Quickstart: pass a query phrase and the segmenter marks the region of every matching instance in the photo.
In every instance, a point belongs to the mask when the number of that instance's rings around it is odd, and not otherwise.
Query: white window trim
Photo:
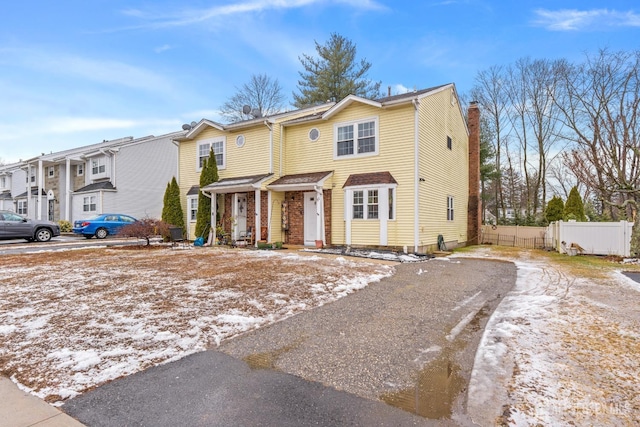
[[[448,197],[447,195],[447,208],[446,213],[448,222],[453,222],[455,219],[455,200],[453,196],[449,195]]]
[[[385,210],[386,221],[396,221],[397,215],[397,184],[370,184],[372,185],[350,186],[345,188],[347,196],[347,200],[348,206],[345,206],[345,220],[356,221],[378,221],[382,219],[383,205]],[[368,190],[378,190],[378,218],[367,219],[368,213]],[[364,191],[363,198],[364,213],[363,218],[353,218],[353,191]],[[393,189],[393,207],[394,219],[388,219],[388,192],[386,197],[383,201],[380,189]]]
[[[222,164],[217,165],[218,170],[222,169],[226,169],[226,161],[227,157],[226,146],[226,139],[225,135],[220,137],[215,137],[202,140],[197,143],[196,149],[196,153],[195,164],[197,172],[201,172],[202,169],[200,165],[200,147],[203,145],[209,145],[208,153],[210,153],[212,144],[214,143],[221,142],[222,144]]]
[[[27,200],[17,200],[16,205],[16,212],[20,215],[27,215],[28,213],[28,207]]]
[[[83,196],[82,212],[84,213],[97,212],[98,208],[97,203],[98,197],[95,195],[90,195],[88,196]],[[93,205],[94,209],[90,209]],[[89,208],[87,209],[84,208],[88,206]]]
[[[90,160],[90,170],[92,179],[96,179],[108,176],[108,160],[106,156],[101,156],[99,157],[95,157]],[[97,166],[98,172],[94,174],[94,170],[93,163],[97,161]],[[102,173],[100,170],[101,167],[104,167],[104,171]]]
[[[53,166],[48,166],[47,171],[47,175],[49,178],[54,177],[55,177],[55,167]]]
[[[195,223],[197,219],[197,209],[198,195],[190,195],[192,196],[187,196],[187,218],[189,222]],[[191,204],[194,199],[196,202],[196,219],[191,219],[191,213],[192,209],[191,208]]]
[[[333,133],[333,156],[334,160],[349,159],[360,157],[364,157],[375,156],[379,154],[380,137],[379,132],[379,119],[377,115],[372,117],[369,117],[352,121],[337,123],[334,124]],[[358,124],[366,123],[368,122],[374,122],[375,132],[375,151],[364,153],[357,153],[357,128]],[[348,126],[353,124],[354,130],[354,154],[346,155],[338,155],[337,142],[338,144],[338,128],[341,127]]]
[[[76,165],[76,176],[84,176],[84,171],[85,167],[84,163],[81,163]]]

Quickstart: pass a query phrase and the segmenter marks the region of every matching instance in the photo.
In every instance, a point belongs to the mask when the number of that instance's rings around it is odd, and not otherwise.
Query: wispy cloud
[[[126,9],[121,12],[126,15],[147,21],[139,26],[128,28],[164,28],[185,26],[228,17],[232,15],[262,12],[268,10],[294,9],[324,3],[344,4],[360,10],[384,10],[388,8],[375,0],[255,0],[228,4],[209,8],[184,10],[169,14],[158,14],[151,12],[146,12],[139,9]]]
[[[640,14],[630,11],[621,11],[605,9],[582,10],[572,9],[551,10],[545,9],[538,9],[534,11],[536,17],[533,21],[533,24],[553,31],[577,31],[584,30],[591,31],[615,28],[620,27],[640,27]]]
[[[173,48],[172,46],[168,44],[164,44],[164,45],[157,47],[154,50],[154,52],[159,53],[161,53],[169,50]]]

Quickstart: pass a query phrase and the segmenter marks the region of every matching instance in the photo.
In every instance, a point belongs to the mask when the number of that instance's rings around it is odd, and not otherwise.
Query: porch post
[[[65,215],[64,219],[70,222],[70,197],[71,191],[70,184],[71,186],[70,176],[71,170],[70,172],[71,167],[70,158],[67,157],[65,160],[65,188],[66,190],[64,195],[65,205]]]
[[[37,204],[36,219],[41,220],[42,218],[42,192],[44,184],[43,164],[41,158],[38,161],[38,185]]]
[[[254,201],[255,209],[255,219],[254,224],[253,237],[255,241],[254,246],[256,247],[258,246],[258,242],[261,238],[261,192],[260,187],[254,191],[255,197],[255,203]]]
[[[217,193],[213,192],[209,194],[211,194],[211,209],[210,226],[209,235],[213,237],[209,239],[208,244],[213,245],[215,241],[216,237],[216,231],[215,233],[217,222],[216,224],[217,214]]]

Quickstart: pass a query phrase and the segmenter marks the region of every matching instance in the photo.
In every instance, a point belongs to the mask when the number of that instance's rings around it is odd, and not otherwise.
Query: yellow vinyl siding
[[[420,117],[419,133],[420,137],[420,174],[426,181],[420,183],[419,245],[435,245],[439,234],[443,235],[445,241],[465,242],[467,238],[468,170],[468,134],[457,104],[451,105],[451,90],[445,90],[421,100],[419,111]],[[454,196],[454,221],[447,221],[447,196]],[[447,149],[447,135],[452,138],[452,150]]]
[[[345,244],[344,201],[343,186],[349,175],[354,174],[388,171],[399,182],[395,192],[396,206],[395,219],[388,222],[388,246],[401,246],[413,241],[413,194],[414,108],[410,105],[388,110],[355,103],[326,121],[318,121],[287,127],[285,131],[286,151],[285,174],[293,174],[323,171],[333,171],[332,184],[332,244]],[[376,117],[378,121],[378,155],[355,157],[334,160],[334,124],[348,122]],[[375,245],[379,245],[379,221],[366,221],[365,227],[372,227],[375,223],[375,231],[372,237],[361,233],[353,221],[351,235],[353,244],[372,244],[367,241],[374,238]],[[314,142],[309,141],[308,132],[315,127],[320,131],[320,138]]]
[[[378,246],[380,243],[380,221],[376,220],[353,220],[351,225],[352,239],[352,244],[370,246]]]
[[[281,219],[282,221],[281,209],[285,194],[284,192],[271,192],[271,200],[272,204],[271,209],[271,223],[269,224],[271,239],[274,242],[278,241],[285,242],[285,234],[283,229],[282,231],[282,226]]]

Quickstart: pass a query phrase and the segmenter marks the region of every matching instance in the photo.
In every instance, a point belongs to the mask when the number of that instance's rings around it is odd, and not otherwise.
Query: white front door
[[[316,206],[317,202],[317,193],[313,192],[304,193],[304,245],[315,246],[315,241],[317,237],[317,215],[318,215]]]
[[[240,236],[246,234],[247,222],[247,198],[246,193],[235,193],[235,199],[234,208],[235,218],[234,239],[238,240]]]

